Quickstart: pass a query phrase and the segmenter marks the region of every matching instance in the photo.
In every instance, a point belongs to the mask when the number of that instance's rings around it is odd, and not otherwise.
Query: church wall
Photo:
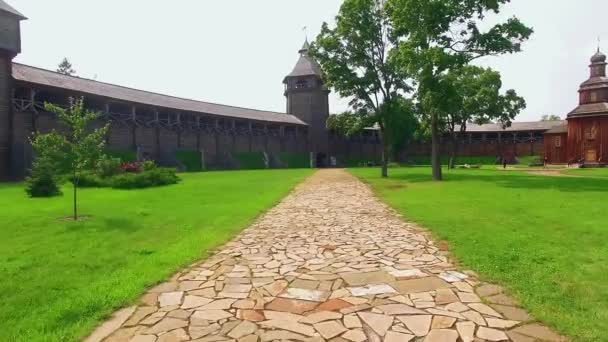
[[[135,131],[136,137],[136,143],[142,154],[150,157],[155,156],[156,152],[156,132],[155,128],[149,127],[137,127]]]
[[[133,142],[132,131],[131,127],[123,124],[117,123],[112,123],[109,130],[108,147],[111,149],[121,151],[133,150]]]
[[[183,131],[181,134],[181,141],[180,148],[181,150],[185,150],[196,151],[197,149],[197,133],[193,131]]]
[[[235,138],[235,151],[236,153],[240,153],[249,152],[250,146],[250,140],[249,136],[239,135],[238,134]]]
[[[544,151],[543,156],[549,163],[556,164],[564,164],[568,162],[567,149],[567,132],[562,134],[545,134],[544,145]]]
[[[568,140],[567,144],[568,148],[568,162],[574,163],[583,160],[590,162],[608,163],[608,116],[603,117],[572,118],[568,120]],[[595,150],[596,160],[594,161],[589,159],[591,153]],[[589,136],[592,134],[594,135],[593,139]]]

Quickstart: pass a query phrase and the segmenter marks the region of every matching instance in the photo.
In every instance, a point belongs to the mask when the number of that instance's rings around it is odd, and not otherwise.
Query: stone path
[[[270,341],[377,341],[396,342],[419,341],[429,342],[484,341],[564,341],[561,337],[534,321],[496,286],[479,282],[473,272],[457,270],[448,257],[448,253],[430,240],[426,231],[404,220],[375,197],[367,186],[342,170],[323,170],[313,175],[280,203],[211,258],[175,276],[173,280],[150,290],[138,306],[122,310],[95,332],[88,340],[147,342],[192,341],[232,341],[247,342]]]

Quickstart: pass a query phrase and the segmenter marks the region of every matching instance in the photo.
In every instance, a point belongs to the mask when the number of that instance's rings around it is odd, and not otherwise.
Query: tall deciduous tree
[[[387,9],[395,31],[401,42],[397,58],[408,73],[417,81],[419,101],[430,125],[432,144],[433,180],[442,180],[440,157],[440,144],[441,124],[449,110],[452,100],[449,96],[450,83],[446,79],[446,74],[451,70],[459,68],[478,58],[517,52],[521,50],[521,44],[529,38],[533,31],[514,16],[501,24],[489,25],[484,22],[488,13],[498,13],[501,7],[511,0],[387,0]]]
[[[73,68],[72,64],[70,63],[68,59],[64,57],[64,58],[58,66],[57,71],[56,69],[57,72],[62,74],[71,76],[75,74],[76,72]]]
[[[401,103],[404,92],[409,91],[407,83],[408,79],[403,72],[389,57],[390,53],[399,43],[395,38],[391,24],[385,8],[385,0],[344,0],[336,19],[336,26],[332,28],[325,22],[312,48],[312,53],[322,67],[326,83],[341,96],[349,99],[353,114],[371,118],[372,123],[377,124],[381,134],[382,146],[382,177],[388,177],[389,139],[387,117],[393,113],[393,109]]]
[[[498,122],[504,127],[510,126],[515,117],[527,106],[524,99],[518,96],[515,90],[511,89],[501,94],[502,82],[500,73],[491,69],[468,65],[451,71],[447,74],[446,81],[453,87],[450,93],[451,105],[446,118],[447,129],[449,133],[451,142],[449,167],[454,168],[455,160],[459,146],[459,141],[466,131],[468,123],[484,124],[491,122]]]
[[[540,121],[558,121],[562,120],[560,116],[555,115],[551,115],[547,114],[542,116]]]
[[[78,220],[77,192],[79,181],[83,173],[94,169],[103,156],[103,152],[105,145],[105,137],[109,128],[109,123],[102,127],[92,130],[90,128],[91,123],[99,117],[99,113],[89,111],[84,108],[83,98],[77,99],[70,98],[69,107],[65,109],[49,103],[45,103],[45,110],[52,113],[56,114],[65,128],[62,132],[53,131],[52,133],[35,135],[31,141],[38,158],[44,159],[53,165],[57,174],[66,174],[70,176],[73,186],[73,220]]]

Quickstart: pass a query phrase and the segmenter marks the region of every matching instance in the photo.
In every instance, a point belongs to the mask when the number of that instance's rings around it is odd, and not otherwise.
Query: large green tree
[[[512,89],[507,90],[504,94],[501,92],[502,82],[500,73],[488,68],[483,68],[476,66],[468,65],[461,68],[452,70],[447,74],[446,81],[452,87],[449,98],[452,102],[445,118],[446,122],[446,127],[450,137],[450,153],[449,168],[454,168],[455,160],[459,146],[459,142],[466,131],[468,123],[484,124],[491,122],[498,122],[504,127],[510,126],[515,117],[527,106],[525,100],[517,95],[516,91]]]
[[[64,58],[60,63],[57,68],[56,72],[66,75],[73,76],[76,72],[73,68],[72,64],[71,64],[67,58]]]
[[[325,22],[312,47],[312,54],[321,65],[327,85],[343,97],[350,99],[350,106],[353,114],[365,117],[364,121],[376,125],[380,131],[382,143],[382,176],[387,178],[390,140],[388,132],[389,116],[395,113],[395,108],[404,105],[403,95],[409,90],[408,79],[403,68],[399,68],[390,57],[390,53],[398,46],[399,41],[395,36],[385,6],[385,0],[344,0],[336,19],[335,27],[331,28]]]
[[[73,185],[73,219],[78,221],[78,198],[77,193],[79,181],[83,173],[94,170],[98,162],[104,157],[105,137],[109,129],[109,123],[100,128],[91,129],[91,124],[99,117],[99,113],[85,110],[83,98],[76,99],[70,98],[69,105],[67,109],[45,102],[45,110],[57,115],[64,128],[60,132],[54,131],[50,133],[35,135],[32,140],[32,145],[38,159],[45,161],[44,165],[52,165],[53,171],[57,174],[65,174],[69,176]]]
[[[450,111],[450,107],[453,101],[450,83],[446,74],[451,70],[460,68],[479,58],[517,52],[521,50],[521,44],[529,38],[533,31],[514,16],[503,22],[492,25],[485,20],[489,13],[499,13],[500,8],[511,0],[387,0],[387,11],[393,24],[394,34],[400,41],[396,58],[401,66],[417,81],[417,97],[431,129],[433,180],[441,180],[440,145],[441,124]]]

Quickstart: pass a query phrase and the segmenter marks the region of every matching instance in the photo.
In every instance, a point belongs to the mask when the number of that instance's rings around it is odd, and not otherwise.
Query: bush
[[[195,151],[191,151],[184,150],[176,152],[176,158],[178,162],[184,166],[187,172],[198,172],[203,171],[202,165],[202,161],[201,152]]]
[[[31,197],[52,197],[61,195],[62,193],[59,187],[57,178],[53,173],[53,169],[51,165],[41,160],[35,161],[32,169],[31,176],[27,177],[25,191]]]
[[[143,167],[141,163],[139,162],[129,162],[127,163],[123,163],[120,168],[120,170],[124,173],[140,173],[143,171]]]
[[[174,169],[162,168],[157,168],[139,173],[127,173],[113,177],[111,181],[111,186],[116,189],[139,189],[169,185],[178,183],[180,180]]]
[[[110,157],[119,159],[123,162],[133,162],[137,160],[137,154],[135,151],[125,150],[121,151],[115,150],[106,150],[105,153],[110,156]]]
[[[108,187],[108,179],[105,179],[94,173],[88,172],[84,172],[86,173],[81,173],[79,177],[77,186],[80,188],[93,188]],[[68,181],[73,184],[74,180],[73,177],[68,177]]]
[[[105,157],[98,162],[97,169],[97,174],[102,178],[109,178],[119,174],[121,171],[121,159],[117,158]]]
[[[147,160],[142,163],[142,167],[143,171],[149,171],[157,169],[157,166],[155,162],[151,160]]]

